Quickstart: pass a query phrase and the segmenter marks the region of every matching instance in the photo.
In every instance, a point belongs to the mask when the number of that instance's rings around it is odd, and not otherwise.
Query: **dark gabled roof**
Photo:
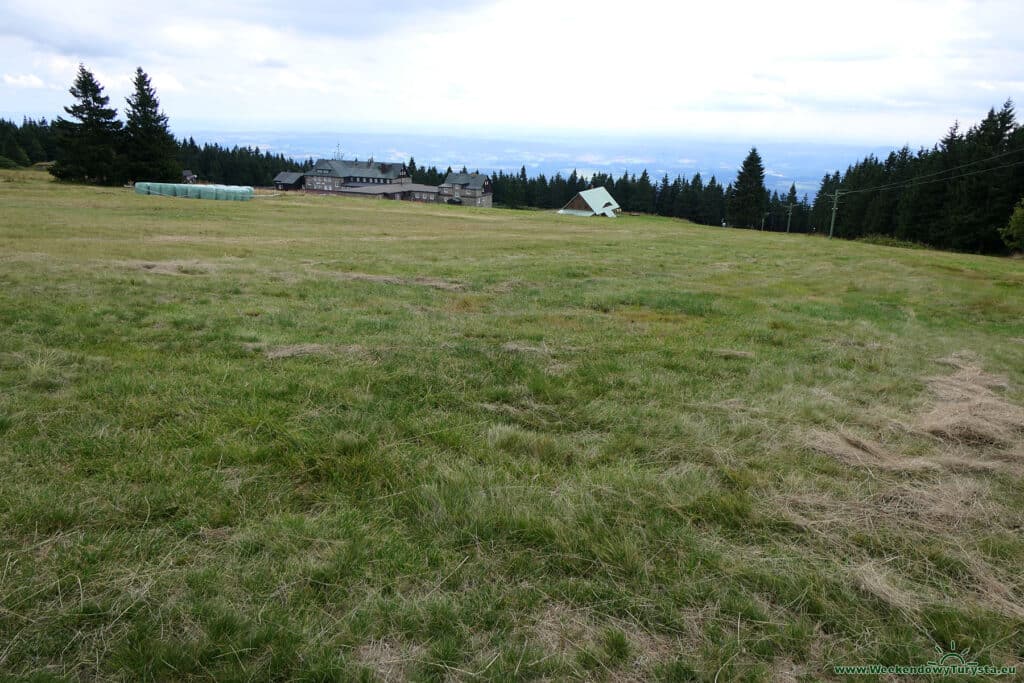
[[[188,169],[184,169],[182,172],[182,176],[185,177],[196,177],[196,176],[192,171]]]
[[[353,177],[364,178],[394,180],[400,177],[404,165],[400,163],[388,163],[367,161],[334,160],[322,159],[316,163],[313,169],[307,175],[321,176],[325,175],[342,178],[349,178]],[[327,170],[327,174],[316,171]]]
[[[463,186],[469,189],[483,189],[485,182],[490,181],[487,175],[479,173],[456,173],[452,172],[447,176],[443,184],[446,185],[456,185]]]
[[[297,182],[302,178],[304,174],[300,172],[280,172],[275,177],[273,181],[274,183],[293,184]]]
[[[439,187],[426,185],[410,183],[400,183],[396,184],[378,184],[356,185],[344,185],[334,191],[345,194],[375,195],[384,194],[398,194],[412,192],[437,193]]]

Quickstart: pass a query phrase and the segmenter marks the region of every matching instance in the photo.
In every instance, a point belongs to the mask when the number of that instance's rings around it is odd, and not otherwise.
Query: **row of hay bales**
[[[252,199],[254,195],[254,189],[250,186],[204,185],[146,182],[136,182],[134,186],[136,194],[234,201],[246,201]]]

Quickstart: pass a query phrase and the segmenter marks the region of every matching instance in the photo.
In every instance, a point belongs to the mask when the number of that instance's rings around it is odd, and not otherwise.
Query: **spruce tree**
[[[730,206],[730,222],[734,225],[741,227],[755,228],[760,227],[762,218],[767,208],[768,196],[764,183],[765,174],[762,160],[755,147],[750,152],[744,161],[734,183]]]
[[[160,109],[160,104],[147,74],[139,67],[136,71],[133,81],[135,89],[132,95],[127,98],[124,158],[126,162],[126,174],[129,179],[169,182],[181,180],[181,168],[175,158],[177,144],[168,127],[168,117]]]
[[[54,123],[62,155],[50,172],[59,179],[110,184],[118,183],[120,179],[116,153],[122,129],[117,117],[117,110],[108,106],[110,98],[103,94],[104,89],[84,65],[80,64],[77,76],[69,92],[78,102],[64,110],[75,120],[67,120],[61,117]]]
[[[644,169],[639,179],[634,182],[635,191],[633,195],[633,210],[644,213],[653,213],[654,209],[654,201],[655,189],[651,182],[650,177],[646,169]]]

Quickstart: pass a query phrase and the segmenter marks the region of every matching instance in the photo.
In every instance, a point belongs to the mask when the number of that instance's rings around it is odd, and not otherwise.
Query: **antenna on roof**
[[[339,161],[343,159],[343,153],[341,148],[340,141],[336,146],[334,160],[339,160]]]

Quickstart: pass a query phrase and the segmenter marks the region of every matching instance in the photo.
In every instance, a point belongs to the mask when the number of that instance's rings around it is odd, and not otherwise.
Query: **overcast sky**
[[[140,64],[151,76],[175,130],[392,131],[456,135],[666,135],[728,139],[931,144],[956,120],[971,124],[1008,97],[1024,107],[1024,0],[960,2],[886,0],[882,2],[696,2],[512,0],[430,3],[417,0],[242,3],[177,1],[172,3],[6,0],[0,7],[0,117],[53,116],[72,100],[67,92],[79,61],[87,64],[121,108],[135,67]]]

